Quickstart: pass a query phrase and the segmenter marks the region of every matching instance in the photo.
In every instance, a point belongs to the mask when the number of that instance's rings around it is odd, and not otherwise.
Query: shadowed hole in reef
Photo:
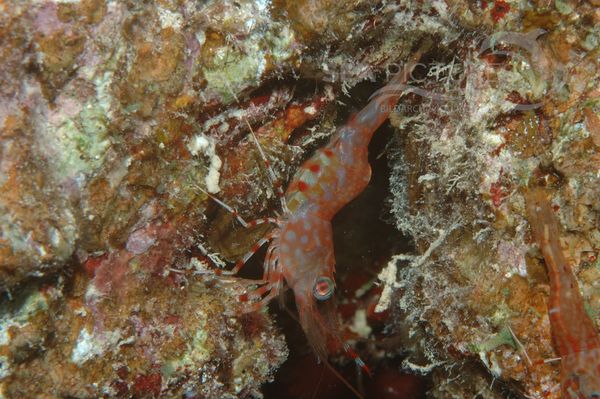
[[[369,186],[359,196],[340,211],[333,220],[338,312],[346,322],[350,321],[358,307],[365,308],[364,300],[354,300],[356,289],[371,283],[393,254],[411,251],[411,242],[383,219],[390,220],[388,203],[389,197],[389,180],[390,172],[384,152],[395,130],[386,122],[375,134],[369,148],[369,158],[373,173]],[[292,399],[343,399],[357,397],[322,364],[318,364],[300,326],[295,319],[297,314],[292,297],[288,291],[285,296],[287,311],[273,303],[270,308],[276,319],[278,326],[285,335],[290,352],[289,358],[276,373],[274,381],[262,387],[266,399],[286,397]],[[374,373],[372,379],[359,372],[353,362],[343,361],[344,366],[332,359],[333,366],[354,386],[362,392],[365,398],[394,398],[417,399],[423,398],[430,383],[426,378],[405,374],[399,371],[400,358],[380,359],[367,352],[373,345],[359,343],[357,349]],[[382,85],[364,83],[356,86],[347,98],[341,100],[350,106],[338,114],[338,125],[345,123],[349,115],[365,105],[369,96]],[[384,321],[378,326],[372,326],[375,339],[385,336],[383,332]]]

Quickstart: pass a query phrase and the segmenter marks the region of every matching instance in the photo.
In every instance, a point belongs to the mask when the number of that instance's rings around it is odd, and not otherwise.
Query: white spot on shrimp
[[[327,155],[323,152],[319,154],[319,161],[322,165],[327,166],[331,163],[331,161]]]
[[[339,168],[337,172],[338,177],[340,182],[344,182],[346,178],[346,169],[344,168]]]
[[[315,244],[320,247],[321,245],[322,247],[322,243],[320,238],[318,234],[316,235],[315,236]]]
[[[288,253],[289,251],[289,246],[286,244],[281,244],[280,248],[279,246],[279,251],[282,253]]]
[[[306,235],[302,235],[300,238],[300,242],[303,244],[307,244],[308,242],[308,236]]]
[[[285,235],[285,238],[290,241],[295,241],[297,237],[295,232],[290,230],[291,231],[287,231]]]
[[[311,224],[309,220],[307,219],[305,219],[303,223],[306,230],[310,230],[311,228]]]
[[[307,173],[302,174],[303,180],[308,186],[313,186],[316,182],[316,178],[314,173],[309,169],[307,169]]]

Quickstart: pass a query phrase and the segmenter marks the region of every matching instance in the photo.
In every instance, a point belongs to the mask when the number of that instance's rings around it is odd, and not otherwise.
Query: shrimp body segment
[[[559,242],[560,227],[546,193],[541,189],[535,189],[527,196],[527,212],[533,235],[540,248],[547,266],[551,287],[548,310],[554,342],[561,359],[561,380],[562,398],[567,399],[600,399],[600,337],[593,322],[584,310],[584,303],[579,291],[578,284],[564,255]]]

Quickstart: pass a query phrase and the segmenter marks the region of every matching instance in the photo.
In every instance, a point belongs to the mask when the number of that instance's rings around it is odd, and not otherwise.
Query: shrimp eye
[[[324,301],[329,299],[333,296],[334,290],[334,283],[331,279],[327,277],[321,276],[315,282],[313,289],[313,294],[316,299],[320,301]]]

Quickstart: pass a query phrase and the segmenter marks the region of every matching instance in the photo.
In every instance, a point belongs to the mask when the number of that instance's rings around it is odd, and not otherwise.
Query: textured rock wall
[[[414,238],[415,252],[394,257],[386,270],[380,309],[388,307],[387,334],[407,335],[403,369],[433,374],[435,397],[501,397],[507,390],[535,397],[557,397],[557,363],[533,364],[554,356],[546,311],[548,287],[544,265],[530,238],[522,198],[531,184],[545,184],[551,192],[564,230],[563,238],[591,315],[598,320],[598,148],[600,144],[598,97],[598,3],[559,1],[553,3],[362,1],[78,1],[0,2],[0,288],[3,292],[0,331],[0,391],[6,397],[28,397],[44,392],[52,396],[107,397],[252,397],[286,357],[285,344],[266,313],[242,315],[237,297],[248,289],[248,281],[201,278],[199,271],[241,257],[265,231],[237,229],[232,216],[207,199],[206,191],[219,196],[249,219],[277,211],[276,202],[249,133],[250,124],[282,182],[287,180],[301,161],[330,136],[346,108],[343,94],[363,80],[384,78],[425,41],[433,43],[412,83],[423,91],[407,95],[390,120],[397,131],[387,149],[391,171],[391,209],[397,228]],[[353,326],[369,338],[369,326]]]

